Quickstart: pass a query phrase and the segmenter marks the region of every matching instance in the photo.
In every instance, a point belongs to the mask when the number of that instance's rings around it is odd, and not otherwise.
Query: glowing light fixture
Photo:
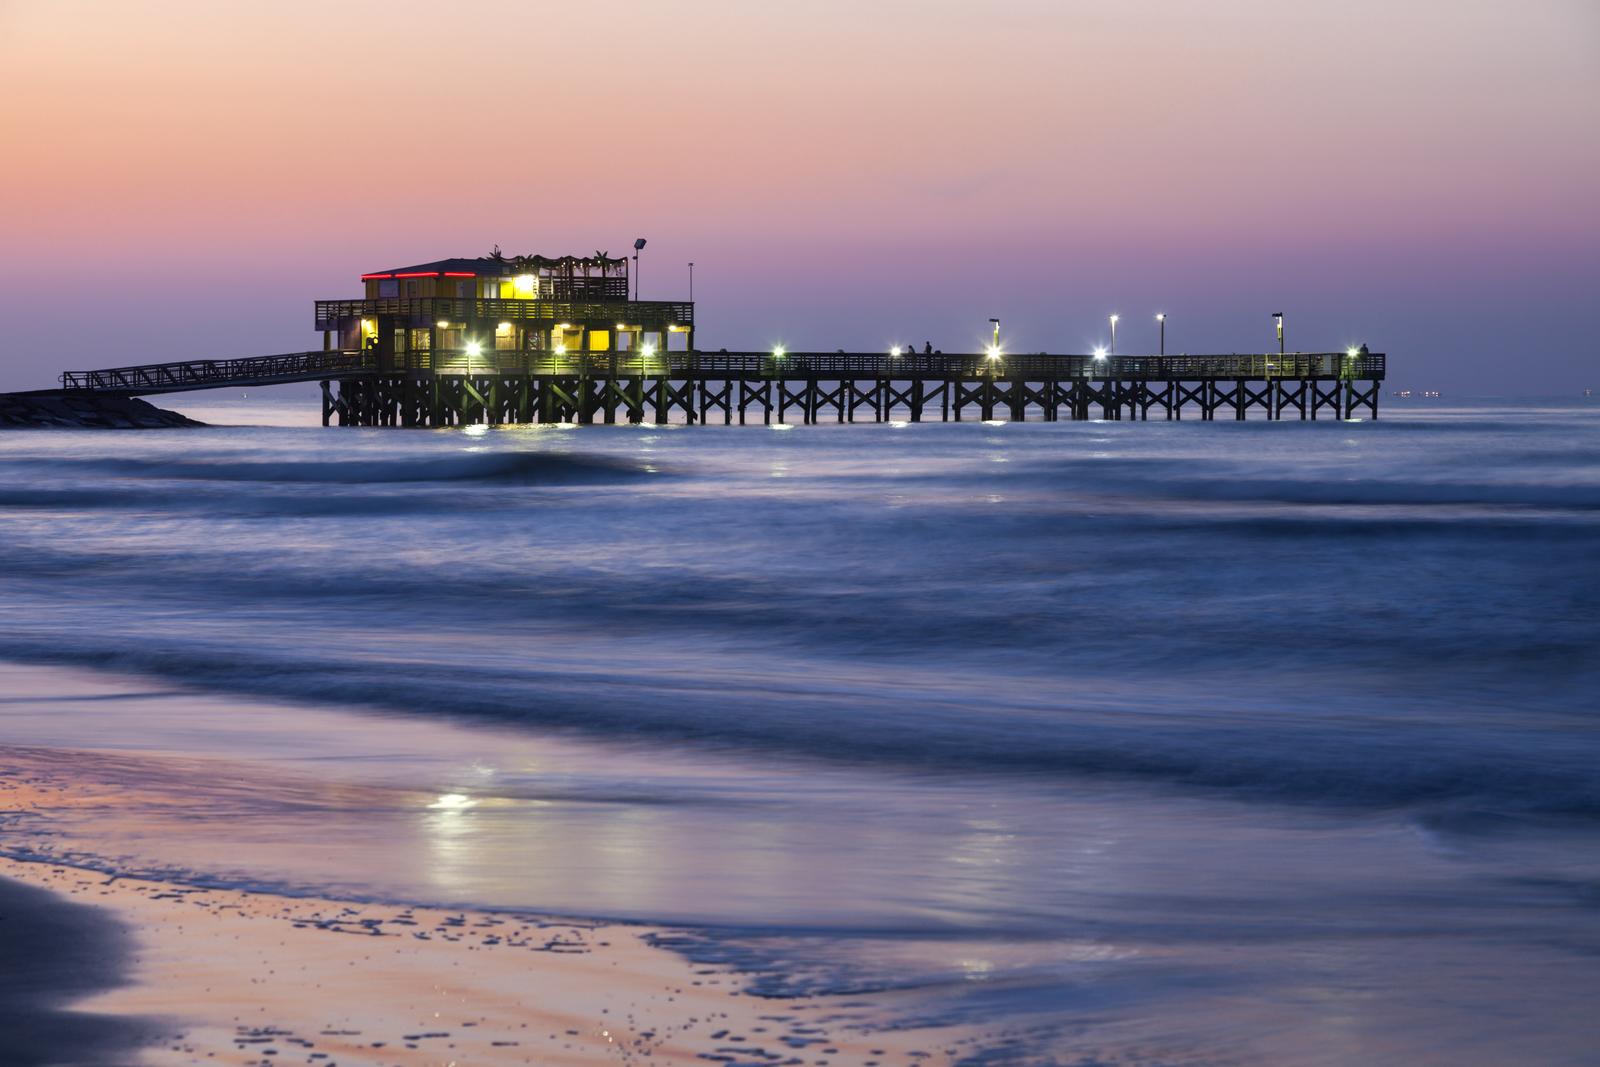
[[[646,358],[654,356],[657,347],[652,343],[645,343],[641,349],[641,354]]]
[[[772,354],[775,359],[783,359],[786,353],[783,346],[779,345],[774,347],[772,350]]]
[[[448,321],[442,320],[436,321],[436,327],[439,329],[448,329],[450,325]]]
[[[1106,359],[1107,355],[1107,349],[1103,347],[1098,347],[1093,351],[1094,358],[1098,361],[1102,361]]]
[[[519,294],[530,294],[536,292],[537,285],[536,280],[533,275],[523,274],[515,277],[513,283],[514,291]]]
[[[476,341],[470,341],[466,346],[466,354],[470,357],[476,357],[482,354],[482,344]]]
[[[891,357],[897,358],[901,356],[902,350],[900,346],[897,345],[890,348],[890,353]]]
[[[1002,352],[998,346],[992,345],[987,348],[986,353],[988,359],[993,360],[998,360]]]
[[[554,349],[555,355],[565,355],[567,352],[567,346],[563,343],[557,343]]]
[[[1346,354],[1349,358],[1353,359],[1358,356],[1358,350],[1353,347],[1347,349]]]

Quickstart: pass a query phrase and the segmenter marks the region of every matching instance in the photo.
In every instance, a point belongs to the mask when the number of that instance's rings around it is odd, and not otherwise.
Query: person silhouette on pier
[[[930,341],[925,342],[924,353],[926,355],[930,355],[934,354],[934,349]]]

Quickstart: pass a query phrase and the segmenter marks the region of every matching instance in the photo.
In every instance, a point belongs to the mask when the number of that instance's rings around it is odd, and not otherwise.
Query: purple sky
[[[1012,351],[1083,351],[1106,341],[1106,315],[1120,312],[1119,351],[1154,350],[1156,310],[1169,313],[1168,351],[1262,350],[1273,345],[1270,311],[1287,313],[1290,347],[1325,350],[1362,342],[1391,354],[1392,384],[1465,393],[1571,393],[1600,383],[1591,323],[1600,275],[1600,6],[1589,0],[1346,2],[869,2],[558,4],[279,3],[0,1],[0,203],[5,204],[0,389],[50,386],[59,370],[169,359],[262,354],[316,347],[311,301],[356,294],[360,272],[500,246],[511,252],[619,252],[645,235],[644,296],[683,298],[693,259],[702,347],[878,348],[900,341],[974,351],[997,315]]]

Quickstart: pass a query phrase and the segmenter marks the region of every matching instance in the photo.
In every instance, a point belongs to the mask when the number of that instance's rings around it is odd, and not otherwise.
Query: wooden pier
[[[1073,420],[1296,419],[1377,417],[1386,357],[1379,353],[1357,352],[1147,356],[928,354],[777,352],[566,353],[509,351],[411,353],[405,364],[369,350],[308,352],[233,360],[204,360],[62,374],[64,389],[136,395],[305,381],[321,382],[323,425],[417,427],[530,423],[772,423]]]

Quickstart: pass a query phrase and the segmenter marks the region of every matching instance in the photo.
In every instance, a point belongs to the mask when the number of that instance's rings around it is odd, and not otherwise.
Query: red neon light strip
[[[370,280],[389,279],[395,276],[388,273],[376,273],[374,274],[365,274],[361,276],[361,281]]]
[[[471,278],[476,277],[475,272],[444,272],[442,276],[449,278]]]
[[[439,272],[412,272],[408,273],[398,273],[393,276],[399,278],[437,277]]]

